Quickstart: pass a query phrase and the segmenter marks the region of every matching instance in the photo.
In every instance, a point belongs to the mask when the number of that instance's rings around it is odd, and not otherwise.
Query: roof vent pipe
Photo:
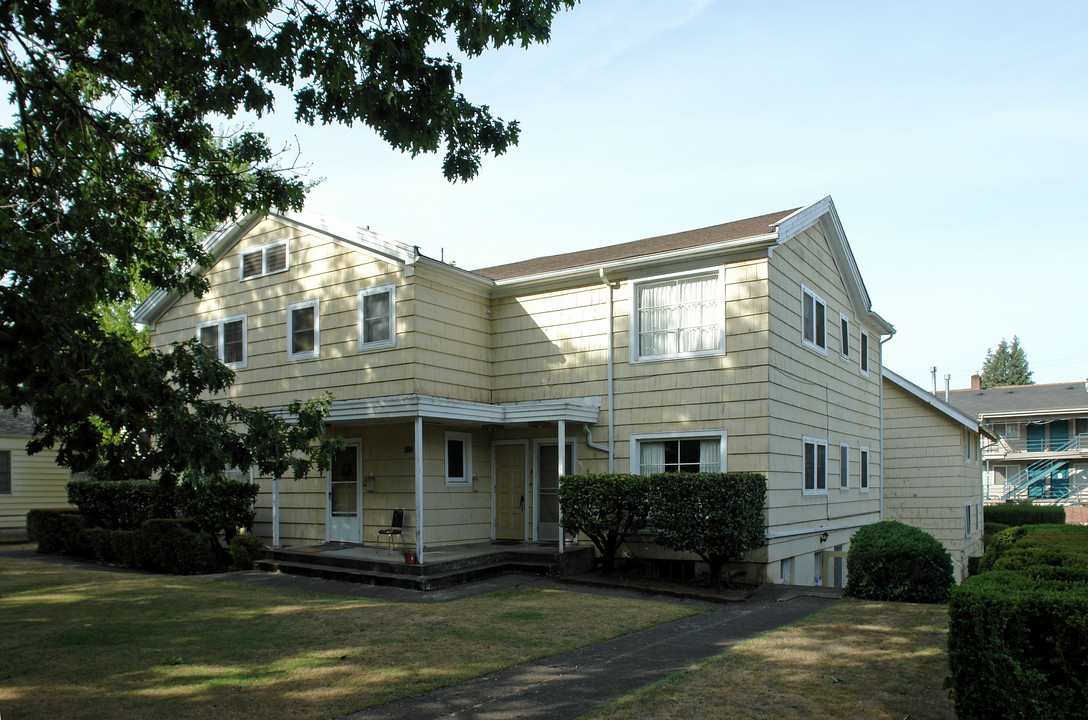
[[[946,403],[949,402],[950,390],[950,374],[946,373],[944,376],[945,384],[945,395],[944,399]]]
[[[930,370],[932,379],[932,386],[933,388],[932,393],[937,396],[937,385],[936,370],[937,370],[936,366],[931,366]]]

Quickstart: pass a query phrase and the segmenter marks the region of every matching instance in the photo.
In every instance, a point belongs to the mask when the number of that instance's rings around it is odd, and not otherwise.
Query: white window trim
[[[827,474],[829,461],[828,454],[828,444],[827,439],[810,436],[803,436],[802,452],[801,487],[803,495],[825,495],[828,493],[827,484]],[[816,473],[818,468],[814,467],[814,489],[806,489],[805,484],[805,452],[806,446],[810,444],[816,446],[820,446],[824,447],[825,458],[823,478],[822,479],[822,489],[820,479]],[[814,451],[814,463],[815,459],[815,449]]]
[[[447,431],[444,435],[443,445],[445,466],[445,486],[471,486],[473,474],[472,469],[472,437],[470,433]],[[464,451],[463,462],[464,477],[452,477],[449,473],[450,464],[449,459],[449,440],[461,440]]]
[[[802,345],[811,349],[825,356],[827,355],[827,333],[826,329],[827,323],[827,305],[823,298],[802,283],[801,288],[801,308],[800,312],[801,322],[801,335]],[[806,294],[811,296],[814,302],[813,323],[813,338],[810,342],[805,336],[804,299]],[[815,324],[816,322],[816,315],[815,306],[816,302],[824,307],[824,324],[823,335],[824,343],[822,347],[816,343],[817,334]]]
[[[286,343],[287,357],[289,361],[295,361],[315,359],[320,356],[320,299],[312,299],[305,301],[299,302],[288,305],[287,310],[287,332]],[[293,321],[293,312],[299,308],[314,307],[314,350],[295,353],[293,349],[293,338],[294,334]]]
[[[859,335],[859,368],[862,375],[868,377],[869,375],[869,354],[870,350],[869,335],[866,330],[861,329]]]
[[[229,368],[234,369],[243,369],[247,367],[248,361],[248,323],[246,314],[240,314],[198,323],[196,327],[196,340],[200,341],[201,330],[206,327],[218,326],[218,346],[217,359]],[[224,361],[224,352],[225,324],[241,321],[242,325],[242,360],[238,362],[228,363]]]
[[[699,270],[634,279],[630,282],[628,306],[630,363],[634,364],[671,361],[692,358],[723,356],[726,351],[726,332],[725,267],[721,266],[716,268],[705,268]],[[708,276],[715,273],[719,275],[716,284],[719,313],[719,343],[717,348],[709,350],[642,357],[639,352],[639,323],[638,290],[641,285],[688,277]]]
[[[972,503],[964,503],[965,539],[969,539],[973,533],[974,520],[973,516],[975,511],[974,507]]]
[[[839,458],[840,466],[839,474],[840,478],[839,488],[842,492],[849,490],[849,447],[848,443],[840,443],[840,454]],[[843,458],[843,451],[845,451],[845,458]],[[845,484],[842,483],[845,478]]]
[[[872,482],[870,462],[870,453],[868,445],[859,447],[859,487],[861,492],[865,493],[869,492]]]
[[[357,318],[358,348],[359,352],[391,348],[395,347],[397,334],[396,321],[396,286],[392,283],[359,290],[357,297]],[[370,295],[384,293],[389,293],[389,321],[390,335],[388,339],[369,342],[365,342],[364,315],[364,298]]]
[[[839,314],[840,320],[840,356],[844,362],[849,362],[849,355],[850,351],[849,342],[850,324],[849,319],[845,314],[840,312]],[[845,333],[843,331],[845,324]]]
[[[244,250],[239,254],[239,278],[240,282],[244,282],[256,279],[270,275],[285,272],[290,268],[290,246],[288,240],[278,240]],[[273,248],[281,245],[285,247],[285,265],[283,269],[272,272],[267,272],[267,259],[268,251]],[[244,275],[245,257],[257,252],[261,252],[261,273],[247,277]]]
[[[636,475],[641,474],[641,454],[640,443],[647,442],[655,442],[671,440],[710,439],[718,436],[720,443],[720,467],[719,472],[726,472],[727,454],[727,433],[725,429],[713,429],[702,431],[667,432],[639,434],[631,434],[630,439],[630,460],[631,474]]]

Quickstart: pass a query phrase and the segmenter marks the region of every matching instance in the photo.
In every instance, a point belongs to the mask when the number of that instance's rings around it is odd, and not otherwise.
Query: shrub
[[[111,531],[100,527],[88,527],[78,533],[79,552],[80,556],[102,563],[111,563],[117,560],[112,550]]]
[[[188,519],[149,519],[136,534],[138,542],[142,544],[146,553],[141,559],[144,563],[138,567],[148,570],[181,575],[208,572],[217,569],[216,560],[211,547],[211,539],[208,534],[193,532],[194,522]]]
[[[1005,554],[1016,548],[1067,548],[1088,554],[1088,533],[1083,526],[1062,525],[1032,525],[1012,527],[995,535],[986,550],[980,563],[980,571],[985,572],[993,568]]]
[[[697,553],[709,566],[711,587],[720,588],[722,584],[722,568],[727,561],[741,559],[745,553],[765,544],[766,519],[764,514],[767,480],[765,476],[753,473],[673,473],[652,475],[650,489],[650,523],[656,543],[676,551]]]
[[[1063,507],[1051,505],[1034,505],[1030,503],[1007,503],[1003,504],[984,506],[984,522],[989,523],[997,523],[1009,526],[1016,526],[1042,524],[1065,524],[1065,511]]]
[[[193,518],[196,522],[199,530],[228,545],[240,529],[251,530],[255,518],[253,504],[260,489],[257,485],[234,480],[221,476],[210,476],[197,480],[188,477],[178,484],[175,491],[175,505],[179,516]]]
[[[648,493],[649,479],[644,476],[621,474],[581,474],[564,477],[557,492],[562,510],[561,523],[564,530],[571,533],[582,533],[589,537],[601,555],[602,571],[607,574],[613,570],[615,556],[622,544],[635,532],[645,526],[649,499]]]
[[[1027,566],[1018,571],[996,569],[968,579],[952,591],[949,606],[949,628],[948,649],[952,694],[959,720],[993,720],[1008,718],[1067,720],[1083,717],[1088,703],[1088,645],[1088,585],[1065,578],[1032,577],[1032,572],[1067,571],[1072,569],[1045,565]],[[1017,550],[1009,552],[1001,561],[1018,566]]]
[[[155,480],[106,481],[102,480],[69,481],[68,488],[69,502],[77,507],[86,518],[89,525],[114,530],[118,529],[137,530],[147,520],[153,517],[173,517],[175,513],[172,489],[163,487]]]
[[[229,544],[229,549],[231,557],[231,570],[249,570],[253,569],[254,562],[259,558],[265,547],[263,539],[259,536],[248,534],[239,534],[232,538]]]
[[[63,509],[37,509],[29,511],[27,515],[27,532],[29,540],[38,544],[37,552],[44,554],[76,554],[80,546],[78,536],[87,526],[85,519],[76,511],[70,508]]]
[[[148,551],[138,531],[128,530],[115,530],[110,532],[111,549],[114,556],[119,563],[127,567],[139,569],[147,566]]]
[[[844,594],[864,599],[936,603],[947,602],[950,588],[954,582],[952,561],[947,551],[933,536],[921,530],[897,521],[882,521],[859,529],[853,535],[847,557],[848,578]]]
[[[992,537],[998,533],[1007,529],[1011,526],[993,522],[985,522],[983,526],[983,535],[982,540],[984,549],[989,546]]]

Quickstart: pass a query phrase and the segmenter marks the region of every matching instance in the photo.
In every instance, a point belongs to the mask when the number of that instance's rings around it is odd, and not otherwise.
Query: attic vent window
[[[241,271],[241,280],[247,280],[283,271],[288,268],[288,242],[280,241],[249,250],[242,254]]]

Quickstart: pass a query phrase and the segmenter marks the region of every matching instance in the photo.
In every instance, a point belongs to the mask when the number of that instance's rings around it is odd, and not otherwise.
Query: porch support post
[[[279,477],[274,475],[272,479],[272,547],[280,547],[280,516],[279,493]]]
[[[423,548],[423,456],[424,452],[423,443],[423,417],[418,415],[415,417],[414,432],[414,452],[415,500],[416,544],[417,562],[422,565],[424,561]]]
[[[566,471],[565,462],[565,420],[560,419],[558,422],[558,444],[557,463],[558,467],[557,484],[557,496],[558,494],[559,486]],[[557,498],[557,521],[559,525],[558,530],[558,546],[560,555],[565,552],[565,534],[562,527],[562,510]]]

